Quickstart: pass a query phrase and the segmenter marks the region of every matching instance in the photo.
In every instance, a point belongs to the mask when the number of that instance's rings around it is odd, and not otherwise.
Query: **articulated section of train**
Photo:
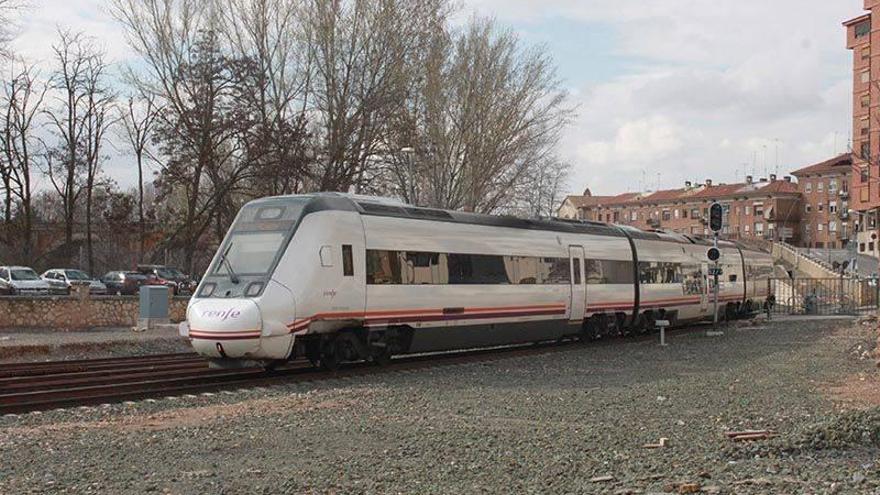
[[[519,219],[413,207],[374,198],[327,193],[265,198],[243,206],[188,306],[186,321],[180,325],[181,335],[190,338],[195,349],[221,367],[256,361],[270,363],[302,356],[331,369],[344,361],[367,359],[381,363],[396,354],[551,340],[569,337],[588,339],[652,329],[654,320],[665,319],[675,324],[712,318],[712,285],[706,253],[711,244],[704,239],[591,222]],[[720,319],[733,318],[765,306],[773,264],[770,256],[726,241],[720,245],[723,274],[718,285]]]

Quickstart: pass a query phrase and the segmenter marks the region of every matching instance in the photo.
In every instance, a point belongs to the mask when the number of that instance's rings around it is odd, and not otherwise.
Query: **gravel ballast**
[[[877,336],[873,328],[843,320],[798,320],[730,327],[723,337],[705,337],[700,330],[668,337],[669,347],[659,347],[656,341],[626,341],[554,349],[540,355],[418,370],[274,387],[0,418],[0,493],[617,493],[722,493],[765,494],[880,493],[880,387],[871,351]],[[725,430],[770,430],[777,436],[754,442],[732,442]]]

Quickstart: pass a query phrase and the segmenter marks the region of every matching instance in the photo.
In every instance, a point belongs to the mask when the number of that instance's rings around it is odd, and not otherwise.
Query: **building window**
[[[829,180],[828,189],[829,193],[836,193],[838,184],[837,179],[831,179]]]
[[[804,183],[805,193],[811,193],[812,191],[812,183],[808,181]]]
[[[764,229],[764,224],[759,222],[754,224],[754,231],[756,235],[759,235],[763,233]]]
[[[860,149],[860,153],[861,157],[865,160],[870,160],[870,143],[869,141],[865,141],[861,143]]]
[[[817,226],[817,230],[818,232],[822,232],[824,229],[824,224],[822,223],[818,223]]]
[[[874,250],[874,243],[873,241],[868,243],[868,251],[873,252]]]
[[[837,205],[836,201],[830,201],[828,206],[829,210],[829,213],[836,213],[837,211]]]
[[[681,215],[683,219],[687,219],[688,217],[688,210],[684,208],[682,208],[681,213]]]
[[[836,232],[837,230],[837,225],[836,221],[830,221],[829,223],[828,230],[831,232]]]
[[[663,221],[667,221],[671,219],[671,214],[670,210],[663,210],[662,215],[662,219]]]
[[[691,218],[695,218],[693,219],[699,218],[700,215],[699,210],[698,208],[694,208],[692,209],[691,210]]]
[[[745,206],[744,209],[744,214],[745,216],[749,216],[752,214],[751,211],[751,206]]]
[[[763,203],[754,203],[754,215],[757,216],[762,216],[764,211],[763,208]]]
[[[870,70],[866,70],[861,72],[860,77],[860,81],[863,83],[868,83],[870,80]]]
[[[619,222],[619,217],[620,219],[619,212],[620,211],[614,211],[613,214],[613,220],[615,223]]]
[[[806,213],[810,213],[812,210],[811,204],[807,203],[805,205],[805,211]]]
[[[679,219],[680,217],[680,211],[679,209],[675,209],[674,212],[674,217],[675,219]]]
[[[870,47],[863,47],[861,51],[861,59],[864,60],[869,60],[871,52]]]
[[[638,212],[636,211],[631,211],[630,214],[630,220],[633,221],[637,221],[638,219]]]
[[[820,203],[817,204],[817,210],[818,212],[822,212],[824,209],[824,204],[820,202]]]
[[[871,31],[871,27],[870,20],[866,20],[862,22],[857,24],[856,23],[854,30],[854,34],[856,38],[860,38],[868,35]]]
[[[860,170],[860,182],[865,183],[867,183],[869,179],[869,172],[868,167],[862,167]]]
[[[861,108],[868,108],[870,105],[870,94],[866,93],[860,97]]]
[[[864,117],[860,119],[860,134],[863,136],[867,136],[869,133],[869,119],[868,117]]]
[[[750,225],[745,225],[744,228],[744,232],[748,234],[750,231]]]
[[[866,246],[864,242],[860,243],[859,244],[859,250],[860,252],[864,252]]]

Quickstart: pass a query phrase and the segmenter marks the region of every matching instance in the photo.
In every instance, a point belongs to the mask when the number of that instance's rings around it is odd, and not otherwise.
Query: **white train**
[[[591,222],[533,220],[413,207],[381,199],[330,193],[263,198],[243,206],[187,308],[187,319],[180,327],[181,335],[190,338],[194,349],[219,366],[233,366],[255,361],[270,363],[303,356],[330,369],[347,360],[385,361],[393,354],[443,350],[578,337],[586,339],[651,329],[656,318],[670,320],[672,324],[712,318],[711,284],[706,253],[711,244],[703,239]],[[729,318],[764,306],[773,264],[770,255],[725,242],[722,246],[719,316]]]

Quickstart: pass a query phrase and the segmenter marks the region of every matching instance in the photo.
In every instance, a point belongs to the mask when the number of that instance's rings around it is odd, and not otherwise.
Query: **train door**
[[[712,290],[711,285],[713,279],[708,275],[709,271],[708,263],[704,262],[701,265],[701,272],[704,279],[703,289],[700,293],[700,306],[702,314],[708,311],[709,296]]]
[[[579,246],[569,246],[571,277],[571,292],[569,320],[578,321],[583,320],[585,314],[586,300],[586,287],[584,277],[584,248]]]

